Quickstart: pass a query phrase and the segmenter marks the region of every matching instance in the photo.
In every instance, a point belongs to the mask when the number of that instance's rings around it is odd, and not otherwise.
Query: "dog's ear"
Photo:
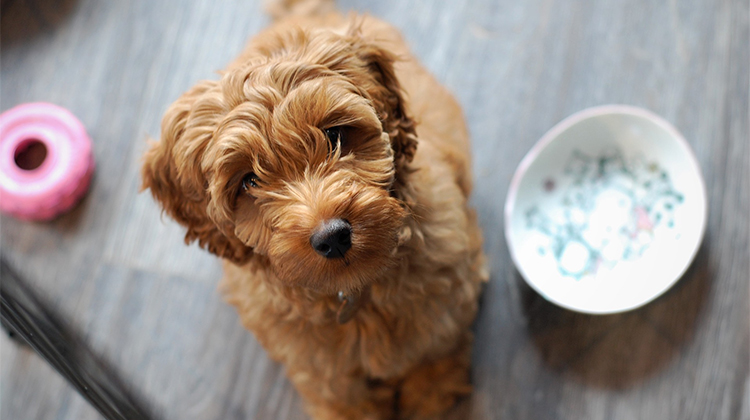
[[[162,120],[161,139],[158,143],[154,143],[145,155],[142,170],[142,189],[149,189],[168,215],[187,228],[185,239],[186,244],[197,240],[200,246],[221,257],[240,263],[247,261],[252,255],[252,250],[235,237],[225,235],[222,231],[208,216],[207,209],[210,200],[207,189],[207,181],[201,169],[201,158],[211,138],[218,119],[223,113],[223,104],[217,91],[217,83],[212,81],[204,81],[193,87],[169,107]]]
[[[375,82],[373,86],[364,85],[383,124],[384,129],[390,136],[397,172],[397,177],[403,176],[408,165],[413,159],[417,146],[416,126],[415,122],[408,112],[407,100],[395,72],[394,63],[398,60],[397,56],[381,46],[375,41],[364,39],[356,31],[352,31],[351,38],[356,54],[366,67],[368,72]]]

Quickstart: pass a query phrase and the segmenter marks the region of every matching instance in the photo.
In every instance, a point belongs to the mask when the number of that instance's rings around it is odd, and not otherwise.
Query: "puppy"
[[[299,13],[283,13],[294,8],[282,6],[279,20],[255,37],[218,80],[200,82],[169,107],[162,121],[161,141],[151,146],[142,168],[143,184],[171,217],[187,228],[186,243],[195,241],[224,260],[223,293],[272,358],[284,364],[288,376],[303,397],[310,415],[317,419],[433,418],[452,406],[458,397],[470,393],[469,372],[473,322],[482,283],[487,279],[481,235],[474,213],[467,203],[472,181],[467,130],[457,102],[413,57],[395,28],[372,17],[322,12],[327,7],[308,8]]]

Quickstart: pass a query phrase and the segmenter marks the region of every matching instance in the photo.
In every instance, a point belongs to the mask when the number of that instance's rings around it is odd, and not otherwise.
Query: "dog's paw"
[[[357,406],[348,405],[348,406],[334,403],[330,404],[320,404],[308,407],[308,411],[311,417],[316,420],[389,420],[393,419],[392,405],[380,404],[372,404],[372,402],[368,402]]]
[[[441,414],[456,404],[458,399],[469,395],[472,390],[469,377],[470,362],[468,352],[462,350],[442,359],[418,366],[409,373],[402,384],[398,403],[399,411],[399,418],[406,419],[422,420],[439,418]]]

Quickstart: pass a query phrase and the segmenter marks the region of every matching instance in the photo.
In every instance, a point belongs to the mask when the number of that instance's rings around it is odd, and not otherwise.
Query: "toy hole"
[[[21,169],[29,171],[39,168],[47,157],[47,148],[42,141],[35,139],[30,139],[24,141],[19,144],[15,151],[14,158],[16,165]]]

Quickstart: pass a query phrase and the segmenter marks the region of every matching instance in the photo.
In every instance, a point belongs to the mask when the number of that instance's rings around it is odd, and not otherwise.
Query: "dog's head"
[[[392,265],[408,211],[402,191],[417,144],[413,122],[407,114],[403,94],[393,71],[394,55],[361,37],[355,30],[345,35],[322,31],[312,32],[299,29],[283,35],[271,35],[254,44],[258,56],[233,66],[217,81],[204,81],[187,92],[168,109],[162,121],[161,140],[146,153],[142,181],[171,217],[187,227],[186,242],[196,241],[211,252],[240,264],[252,258],[264,258],[281,281],[330,293],[359,289]]]

